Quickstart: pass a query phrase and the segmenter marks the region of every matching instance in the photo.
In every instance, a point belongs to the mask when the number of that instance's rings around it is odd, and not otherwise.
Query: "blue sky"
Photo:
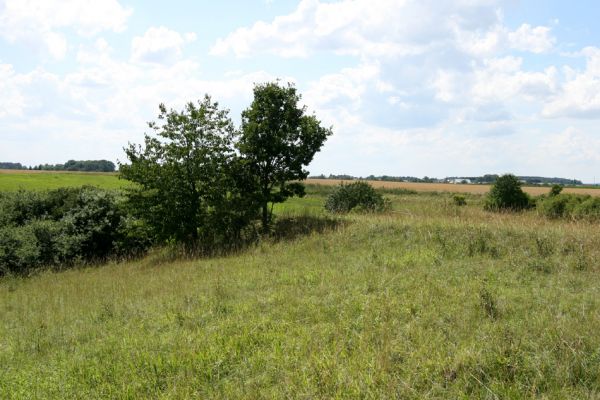
[[[252,84],[279,78],[296,83],[305,103],[325,124],[333,126],[334,134],[308,168],[314,174],[465,176],[509,172],[525,175],[572,177],[589,182],[600,179],[600,6],[594,1],[409,0],[195,1],[55,0],[0,0],[0,160],[28,164],[64,162],[68,159],[99,159],[124,160],[122,149],[128,142],[141,143],[148,121],[155,119],[160,101],[175,109],[208,93],[223,106],[229,108],[234,121],[251,100]]]

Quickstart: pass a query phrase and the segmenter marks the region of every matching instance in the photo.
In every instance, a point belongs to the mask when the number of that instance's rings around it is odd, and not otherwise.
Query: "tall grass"
[[[501,214],[483,212],[479,197],[467,198],[467,206],[455,206],[450,195],[392,195],[393,208],[389,213],[371,215],[351,214],[341,222],[276,239],[266,239],[242,253],[212,258],[166,261],[157,253],[137,261],[55,273],[47,272],[29,278],[7,277],[0,284],[0,398],[228,398],[597,398],[600,394],[600,298],[598,290],[600,238],[596,224],[540,219],[535,213]],[[322,197],[311,195],[279,210],[279,222],[295,216],[320,226],[316,204]]]

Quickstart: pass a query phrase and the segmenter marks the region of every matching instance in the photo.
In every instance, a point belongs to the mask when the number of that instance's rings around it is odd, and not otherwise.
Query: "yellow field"
[[[463,193],[484,194],[488,192],[491,186],[487,185],[461,184],[439,183],[424,183],[400,182],[366,181],[376,188],[405,189],[427,192],[456,192]],[[600,190],[593,188],[565,188],[563,192],[568,193],[583,194],[587,194],[595,196],[600,196]],[[343,182],[348,183],[352,181],[348,181],[329,179],[309,179],[305,182],[309,184],[332,185],[337,185]],[[542,187],[533,186],[529,187],[523,187],[524,191],[532,195],[541,195],[549,192],[549,187]]]

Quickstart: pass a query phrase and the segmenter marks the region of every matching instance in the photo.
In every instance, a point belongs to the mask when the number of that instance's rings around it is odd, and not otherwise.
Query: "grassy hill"
[[[0,398],[182,398],[567,398],[597,398],[600,394],[600,299],[599,273],[600,235],[596,225],[580,222],[550,221],[533,214],[493,214],[482,211],[479,196],[467,196],[467,207],[455,207],[447,194],[391,195],[394,210],[384,215],[353,215],[332,221],[321,219],[322,191],[312,189],[310,195],[278,207],[281,234],[238,254],[206,259],[174,259],[168,249],[158,250],[143,259],[58,272],[47,272],[29,278],[5,277],[0,284]],[[284,229],[291,218],[296,230]]]

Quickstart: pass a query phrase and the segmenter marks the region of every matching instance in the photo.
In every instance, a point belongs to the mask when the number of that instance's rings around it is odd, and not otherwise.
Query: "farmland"
[[[12,191],[21,189],[28,190],[39,190],[56,189],[62,187],[74,187],[86,185],[96,186],[108,189],[112,189],[121,188],[127,185],[126,181],[119,180],[115,173],[75,172],[70,172],[15,170],[0,170],[0,191]]]
[[[382,214],[353,214],[343,217],[327,216],[322,207],[328,187],[310,186],[307,198],[291,200],[277,207],[279,233],[237,253],[213,258],[186,258],[170,248],[156,249],[144,258],[88,266],[61,272],[46,271],[30,277],[8,276],[0,282],[0,398],[408,398],[597,398],[600,394],[600,264],[600,236],[596,224],[580,221],[548,220],[531,211],[520,213],[491,213],[483,211],[481,195],[466,194],[467,206],[457,207],[446,193],[389,194],[392,210]],[[284,229],[290,220],[297,229]]]
[[[490,185],[468,184],[431,183],[398,182],[382,181],[367,181],[373,186],[377,188],[394,189],[403,189],[412,190],[420,192],[449,192],[460,193],[483,194],[487,193],[490,189]],[[582,194],[586,194],[594,196],[600,196],[600,189],[590,187],[582,188],[572,188],[568,187],[564,189],[564,193]],[[533,186],[524,186],[523,190],[529,194],[535,196],[548,193],[549,187]],[[337,185],[343,182],[352,182],[333,179],[308,179],[306,183],[324,185]]]

